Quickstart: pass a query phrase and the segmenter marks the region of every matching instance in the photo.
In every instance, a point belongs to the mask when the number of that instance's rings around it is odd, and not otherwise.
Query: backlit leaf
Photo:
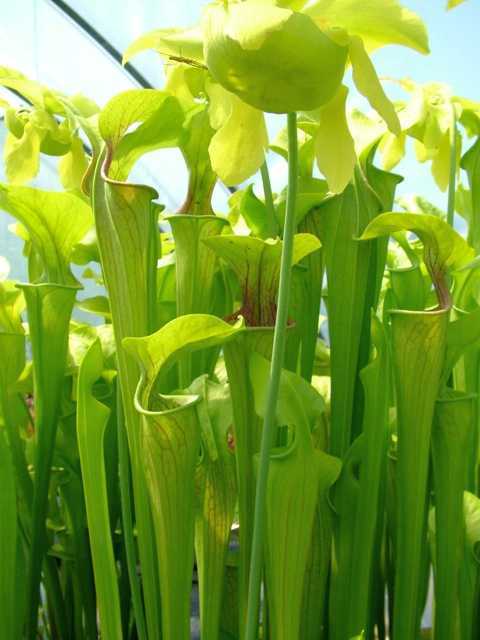
[[[5,170],[8,181],[13,184],[24,184],[30,181],[37,175],[39,168],[39,156],[42,137],[33,123],[27,122],[24,128],[21,138],[16,138],[11,132],[7,136],[4,151]]]
[[[348,127],[345,110],[348,91],[346,87],[342,85],[334,98],[321,110],[320,123],[315,140],[315,156],[320,170],[326,178],[330,190],[335,193],[341,193],[352,179],[356,158],[353,139]]]
[[[92,387],[102,373],[103,361],[100,343],[97,339],[90,347],[82,360],[78,382],[77,426],[79,452],[80,456],[92,556],[100,619],[101,633],[107,637],[121,637],[122,631],[119,594],[117,582],[117,574],[110,528],[106,477],[104,459],[104,439],[105,431],[110,414],[108,407],[94,397]]]
[[[48,281],[62,284],[73,284],[77,282],[70,270],[70,259],[74,245],[81,240],[93,223],[91,210],[88,204],[80,197],[71,193],[45,191],[29,187],[21,187],[0,185],[0,207],[8,212],[24,225],[28,231],[31,240],[41,259],[44,272],[43,278]]]
[[[427,31],[422,21],[417,14],[404,7],[396,0],[316,0],[307,11],[317,22],[321,28],[341,27],[347,30],[351,35],[357,35],[362,38],[368,51],[390,44],[398,44],[408,47],[425,54],[429,52]]]
[[[242,306],[237,313],[245,317],[248,326],[273,326],[275,321],[278,284],[280,272],[280,258],[282,250],[282,243],[278,238],[263,240],[249,236],[241,236],[224,235],[206,239],[205,242],[215,253],[229,264],[237,276],[242,292]],[[296,234],[293,247],[293,264],[298,263],[301,259],[320,248],[320,241],[311,234]]]
[[[152,49],[163,56],[172,56],[176,58],[182,58],[195,61],[199,63],[203,63],[203,34],[199,27],[185,29],[177,28],[153,30],[143,35],[132,43],[126,50],[123,55],[123,64],[127,63],[137,54],[147,50]]]
[[[426,262],[432,272],[442,271],[447,268],[460,268],[473,258],[473,251],[464,239],[444,221],[436,216],[429,214],[399,213],[384,213],[373,220],[368,226],[361,237],[362,241],[384,235],[388,235],[403,230],[413,231],[424,243]]]

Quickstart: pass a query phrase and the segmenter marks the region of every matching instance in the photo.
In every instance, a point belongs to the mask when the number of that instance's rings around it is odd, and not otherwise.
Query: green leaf
[[[20,313],[23,309],[23,297],[19,290],[9,290],[9,283],[1,283],[0,288],[0,350],[3,355],[0,371],[0,471],[3,490],[1,498],[3,512],[7,519],[0,534],[2,553],[2,569],[0,573],[0,608],[2,617],[11,633],[12,638],[20,640],[24,618],[26,602],[24,598],[18,599],[17,594],[26,592],[26,549],[18,535],[22,529],[31,529],[31,510],[33,498],[33,484],[29,471],[23,438],[21,432],[25,422],[23,406],[18,395],[17,382],[25,366],[25,336],[21,321]],[[47,563],[45,567],[45,588],[49,591],[53,573],[51,565]]]
[[[352,178],[356,161],[354,142],[348,127],[345,108],[348,90],[343,84],[333,99],[321,109],[320,124],[315,139],[315,155],[319,169],[326,178],[330,190],[334,193],[341,193],[345,188]]]
[[[459,97],[455,97],[455,103],[458,103],[461,108],[461,113],[459,117],[459,121],[463,126],[468,137],[472,137],[476,135],[480,135],[480,103]]]
[[[348,114],[348,124],[354,139],[356,152],[359,155],[366,150],[373,148],[380,140],[380,146],[383,134],[393,135],[388,133],[385,122],[376,114],[372,114],[368,116],[358,109],[352,108]]]
[[[45,86],[35,81],[31,80],[21,73],[11,68],[4,66],[0,66],[0,85],[17,91],[30,102],[36,106],[47,108],[59,113],[64,113],[63,108],[54,93]]]
[[[460,626],[462,637],[471,637],[474,632],[478,613],[478,603],[477,599],[479,571],[479,560],[478,551],[480,540],[480,498],[465,490],[464,495],[464,514],[465,532],[463,561],[460,574],[460,595],[459,599],[460,619]]]
[[[109,176],[114,179],[125,180],[130,172],[135,162],[145,153],[159,148],[175,146],[178,142],[182,129],[184,115],[177,100],[164,91],[149,89],[134,89],[119,94],[110,100],[101,113],[99,119],[99,126],[100,134],[110,148],[109,169]],[[139,124],[133,131],[129,132],[130,126]]]
[[[478,326],[480,316],[479,307],[475,304],[470,312],[454,307],[454,321],[449,324],[447,336],[447,349],[443,377],[445,384],[449,379],[453,373],[454,387],[472,394],[476,394],[479,383],[479,372],[478,363],[479,359],[480,333]],[[471,431],[470,442],[468,449],[468,470],[466,487],[469,491],[477,486],[478,451],[478,422],[475,416]],[[480,408],[478,395],[475,404],[475,415],[476,417]]]
[[[307,232],[307,229],[303,229],[302,223],[311,211],[327,197],[329,189],[325,180],[304,176],[306,177],[299,177],[298,184],[296,214],[296,219],[301,231]],[[286,205],[286,189],[276,199],[276,206],[277,216],[283,225],[285,217]]]
[[[480,233],[479,229],[480,209],[480,136],[463,156],[461,160],[461,166],[467,173],[470,190],[471,213],[469,221],[469,239],[477,254],[480,250]]]
[[[263,113],[245,103],[232,93],[225,90],[220,84],[211,83],[208,87],[210,102],[210,124],[216,131],[211,140],[209,147],[209,152],[212,168],[226,185],[234,185],[242,182],[255,173],[263,163],[268,142],[266,127]]]
[[[318,340],[319,328],[319,319],[324,271],[324,250],[319,250],[305,257],[299,265],[305,269],[299,286],[292,286],[292,294],[295,299],[296,290],[300,290],[300,297],[297,309],[292,311],[300,337],[300,373],[307,381],[311,381],[314,369],[317,347],[321,348]],[[297,215],[301,215],[308,209],[303,218],[299,220],[298,231],[304,233],[310,233],[316,237],[320,238],[320,229],[319,220],[316,214],[316,207],[326,198],[326,182],[311,179],[299,179],[297,203]],[[309,193],[309,187],[313,192]]]
[[[42,137],[37,129],[32,122],[27,122],[19,139],[12,134],[8,133],[4,149],[4,154],[5,170],[8,181],[13,184],[20,185],[30,181],[38,174],[39,168],[39,162],[40,146],[42,141]]]
[[[204,52],[208,68],[214,79],[248,104],[263,111],[281,113],[314,109],[329,101],[338,90],[345,68],[347,49],[330,39],[307,15],[278,7],[268,3],[249,0],[228,5],[210,4],[204,14],[203,26],[205,41]]]
[[[316,125],[312,125],[311,120],[303,120],[299,117],[297,134],[298,140],[298,155],[299,173],[300,177],[310,178],[312,174],[314,154],[313,143],[313,139],[312,135],[316,129]],[[288,138],[287,127],[284,127],[277,135],[273,142],[270,145],[270,149],[282,156],[288,162]]]
[[[145,378],[141,383],[145,388],[145,394],[149,394],[160,374],[166,371],[184,354],[224,343],[232,339],[242,330],[243,325],[240,320],[234,325],[229,324],[217,317],[205,314],[191,314],[184,316],[180,316],[170,322],[155,333],[145,337],[128,337],[123,340],[123,346],[129,353],[135,357],[145,370]]]
[[[427,31],[421,19],[415,13],[404,7],[396,0],[334,0],[316,0],[307,10],[321,28],[341,27],[347,30],[349,34],[359,36],[363,40],[368,52],[389,44],[396,44],[408,47],[425,54],[429,52]]]
[[[282,248],[282,242],[279,238],[263,240],[249,236],[243,236],[224,235],[203,240],[214,252],[231,266],[237,276],[242,292],[242,305],[240,309],[235,315],[243,315],[248,326],[274,326],[276,311],[276,303],[280,266],[280,259]],[[320,248],[320,240],[309,234],[297,234],[294,240],[292,264],[296,264],[306,256]]]
[[[18,596],[16,580],[17,574],[16,568],[17,548],[17,501],[14,468],[4,429],[0,429],[0,481],[2,489],[0,493],[0,506],[2,514],[5,520],[0,530],[0,561],[1,565],[0,576],[0,614],[2,621],[3,633],[13,640],[19,639],[18,626],[18,615],[17,606],[20,599]]]
[[[132,473],[133,492],[139,547],[146,621],[149,634],[156,634],[160,624],[159,602],[160,598],[154,544],[154,535],[142,460],[140,456],[140,417],[134,408],[133,400],[135,392],[138,371],[134,361],[124,351],[121,342],[124,337],[145,335],[156,328],[156,284],[158,228],[157,219],[158,211],[151,202],[158,194],[149,187],[113,181],[108,178],[108,163],[105,167],[105,149],[100,155],[96,164],[92,184],[92,201],[98,245],[101,258],[104,281],[108,292],[117,351],[119,381],[122,396]],[[132,113],[124,104],[125,114],[122,109],[114,110],[116,116],[105,120],[104,125],[110,141],[118,141],[128,125]],[[137,102],[133,117],[142,112],[141,102]],[[131,579],[131,591],[138,590],[133,573]],[[137,609],[135,614],[140,621],[143,617],[143,613]]]
[[[216,216],[201,215],[194,216],[182,214],[165,217],[171,226],[175,244],[176,274],[176,309],[179,316],[194,313],[208,313],[212,308],[216,282],[214,277],[217,266],[217,256],[208,245],[205,240],[219,236],[228,225],[227,220]],[[190,356],[180,362],[180,383],[182,387],[186,386],[195,378],[204,373],[210,373],[212,366],[212,356],[215,361],[218,353],[214,351],[198,353],[192,359]],[[225,314],[231,310],[225,309]]]
[[[263,422],[255,410],[254,391],[249,373],[249,365],[252,353],[258,353],[266,358],[271,358],[273,338],[273,327],[246,327],[244,331],[238,334],[236,339],[225,344],[224,349],[225,364],[231,392],[233,416],[234,440],[234,447],[238,488],[238,508],[240,528],[239,533],[240,541],[238,579],[238,600],[240,637],[244,633],[249,589],[250,558],[253,529],[256,487],[254,457],[260,449],[260,441]]]
[[[200,442],[200,431],[195,406],[196,396],[178,396],[167,403],[162,401],[163,411],[148,409],[142,405],[137,407],[143,416],[140,449],[150,496],[150,502],[155,533],[162,608],[162,637],[166,640],[187,640],[190,636],[190,597],[193,567],[194,522],[194,480]],[[176,545],[182,549],[182,554],[172,554],[171,550]]]
[[[449,324],[447,335],[447,348],[445,360],[443,377],[445,382],[447,381],[452,372],[454,367],[458,361],[467,350],[475,346],[480,341],[480,330],[479,326],[480,320],[480,308],[468,313],[460,313],[459,317]]]
[[[100,631],[107,638],[120,638],[122,634],[119,593],[117,583],[117,573],[111,537],[104,455],[104,437],[106,427],[111,411],[94,397],[92,387],[101,374],[103,367],[103,359],[100,343],[97,339],[90,347],[83,358],[79,373],[77,397],[77,434],[88,523],[88,527],[95,579],[95,585],[100,618]]]
[[[368,361],[370,335],[370,308],[377,303],[386,254],[386,246],[382,243],[363,246],[354,239],[381,210],[393,204],[393,196],[398,178],[385,172],[375,172],[372,168],[372,160],[369,155],[365,170],[371,182],[366,182],[359,170],[356,174],[354,184],[348,186],[342,194],[325,200],[316,209],[320,237],[324,248],[328,285],[329,328],[331,343],[332,408],[331,452],[341,457],[347,450],[355,434],[361,431],[361,415],[354,414],[354,399],[358,372]]]
[[[374,67],[365,49],[361,38],[353,36],[350,38],[349,55],[352,66],[353,80],[360,93],[366,97],[370,104],[385,121],[391,132],[396,135],[400,135],[401,129],[400,122],[393,105],[384,92],[377,75]]]
[[[76,572],[75,590],[79,605],[84,613],[83,627],[85,635],[93,637],[98,633],[97,624],[97,604],[95,598],[95,592],[94,579],[88,538],[85,534],[87,529],[87,522],[81,476],[78,466],[78,456],[74,426],[75,418],[75,413],[62,420],[62,428],[58,434],[55,462],[61,469],[57,480],[59,497],[62,502],[62,515],[65,523],[68,540],[65,546],[67,553],[74,557],[77,563]]]
[[[324,492],[339,472],[340,461],[312,447],[311,431],[324,408],[323,400],[310,385],[294,373],[283,371],[281,377],[277,419],[279,424],[286,425],[292,432],[293,441],[285,447],[274,448],[271,453],[266,502],[267,518],[265,556],[265,566],[270,629],[273,637],[283,640],[299,636],[303,590],[317,502],[320,492]],[[255,394],[256,409],[260,416],[264,415],[270,368],[269,361],[254,353],[250,361],[250,375]],[[285,540],[295,549],[295,553],[285,553]]]
[[[185,160],[189,174],[187,196],[181,208],[178,212],[183,214],[202,215],[214,213],[211,202],[213,192],[217,179],[216,175],[212,167],[209,148],[215,130],[210,125],[210,115],[205,105],[201,108],[197,107],[190,111],[185,121],[183,134],[179,146]]]
[[[229,226],[227,220],[218,216],[177,214],[163,218],[170,223],[175,244],[177,287],[177,314],[181,316],[190,313],[207,313],[212,307],[212,298],[214,286],[214,276],[216,268],[217,259],[214,253],[208,246],[207,239],[219,236]]]
[[[28,231],[32,243],[41,260],[43,271],[41,280],[61,284],[79,284],[70,270],[70,260],[74,245],[80,241],[91,226],[93,221],[90,206],[81,198],[71,193],[45,191],[29,187],[20,187],[0,185],[0,207],[9,213],[25,226]]]
[[[254,236],[264,239],[272,236],[268,232],[268,215],[265,203],[256,196],[253,189],[253,185],[248,185],[246,189],[242,193],[238,205],[240,213]]]
[[[466,479],[474,416],[474,396],[451,390],[444,394],[437,400],[432,433],[432,462],[434,483],[435,509],[435,621],[436,636],[440,640],[447,640],[455,636],[457,620],[457,607],[459,595],[459,575],[462,559],[464,529],[463,520],[463,498]]]
[[[375,578],[380,562],[376,550],[383,522],[384,496],[383,488],[386,481],[386,463],[389,438],[388,419],[390,384],[390,357],[385,329],[374,315],[372,321],[372,336],[376,351],[376,357],[359,373],[365,394],[365,408],[363,420],[363,433],[364,440],[360,470],[358,503],[355,510],[355,524],[352,543],[353,549],[363,549],[362,554],[353,554],[348,585],[350,589],[348,599],[348,630],[349,634],[368,627],[375,583]]]
[[[102,111],[99,118],[99,130],[102,137],[107,143],[113,147],[117,145],[131,126],[135,124],[144,122],[158,110],[169,96],[166,92],[152,89],[133,89],[119,94],[114,97],[110,100]]]
[[[370,223],[360,239],[365,240],[403,230],[413,231],[427,248],[432,257],[431,264],[441,269],[448,267],[453,268],[458,268],[465,264],[472,254],[472,249],[460,235],[449,227],[446,222],[434,215],[428,214],[404,213],[383,213]]]
[[[62,185],[67,190],[80,190],[83,177],[88,167],[88,161],[83,148],[82,140],[77,137],[73,137],[70,150],[62,158],[59,164],[59,174]]]
[[[206,67],[202,67],[192,66],[188,64],[171,64],[165,69],[166,77],[165,91],[177,98],[185,112],[192,110],[194,111],[203,110],[206,105],[205,96],[205,87],[210,78]]]
[[[107,320],[111,320],[111,313],[109,304],[107,296],[94,296],[92,297],[86,298],[77,301],[77,308],[87,313],[90,313],[96,315],[101,316]]]
[[[350,635],[347,628],[349,620],[346,614],[349,608],[351,588],[351,570],[355,548],[352,538],[356,517],[356,506],[360,497],[359,470],[363,456],[364,446],[364,439],[363,434],[355,439],[343,457],[341,472],[330,492],[331,503],[335,513],[333,531],[332,562],[329,598],[329,626],[331,630],[332,640],[339,640]]]
[[[449,185],[450,165],[451,149],[451,145],[449,132],[446,132],[442,137],[436,154],[432,157],[431,171],[437,185],[441,191],[446,191]]]
[[[448,188],[450,174],[452,130],[454,123],[459,117],[456,112],[461,110],[457,103],[461,100],[453,97],[450,87],[442,83],[428,83],[420,86],[410,80],[402,80],[399,85],[407,91],[412,94],[412,99],[400,113],[403,129],[415,139],[415,151],[419,162],[431,161],[431,168],[432,174],[439,188],[444,191]],[[456,156],[455,161],[457,167],[460,160],[461,141],[456,146]],[[461,135],[457,133],[457,138]]]
[[[382,157],[382,165],[385,170],[390,171],[395,168],[405,155],[406,134],[402,132],[398,135],[392,134],[391,132],[387,132],[382,138],[379,145],[379,150]]]
[[[93,226],[85,235],[82,240],[73,247],[72,254],[72,263],[80,265],[87,265],[90,261],[100,263],[100,258],[95,228]]]
[[[156,111],[148,117],[133,131],[125,135],[116,147],[115,156],[110,169],[110,175],[120,180],[126,179],[138,159],[144,154],[157,149],[173,147],[178,144],[182,134],[182,126],[184,115],[177,100],[167,95],[164,100]]]
[[[84,118],[89,118],[97,114],[101,110],[97,103],[89,97],[84,95],[81,93],[77,93],[72,96],[70,96],[68,101],[71,106]]]
[[[75,369],[79,368],[84,357],[94,341],[99,340],[103,353],[106,372],[104,375],[106,382],[112,381],[115,375],[114,367],[116,354],[112,323],[106,324],[99,324],[94,326],[87,324],[79,323],[72,321],[70,325],[69,342],[69,356]]]
[[[137,54],[147,50],[152,49],[161,55],[173,58],[179,62],[188,62],[193,61],[199,63],[203,63],[203,37],[202,30],[198,27],[183,29],[179,28],[161,29],[151,31],[141,36],[131,44],[127,48],[123,55],[123,64],[127,63]]]
[[[60,402],[65,372],[68,338],[68,328],[77,288],[58,284],[20,284],[26,300],[33,359],[35,403],[36,418],[34,464],[35,472],[32,517],[32,536],[30,548],[29,582],[27,594],[28,601],[26,632],[28,638],[35,637],[37,626],[42,562],[46,553],[46,542],[45,523],[48,506],[48,493],[55,440],[60,412]]]
[[[24,299],[21,293],[11,281],[0,281],[0,331],[7,333],[25,333],[22,324],[22,319],[20,314],[24,311],[25,305]]]
[[[196,407],[200,422],[202,445],[202,456],[196,472],[197,498],[197,510],[195,522],[195,553],[199,578],[201,632],[204,637],[213,637],[218,633],[228,550],[237,499],[235,459],[231,441],[233,420],[230,394],[228,385],[221,385],[208,381],[203,375],[189,389],[194,392],[197,386],[203,398]]]
[[[428,214],[402,213],[384,213],[371,222],[365,230],[360,240],[366,240],[394,233],[403,230],[413,231],[420,239],[424,247],[424,260],[437,292],[440,304],[449,304],[449,294],[444,281],[445,272],[449,269],[457,269],[469,262],[473,256],[473,250],[464,239],[451,227],[446,222],[434,215]]]
[[[325,630],[327,616],[328,592],[332,551],[333,528],[334,514],[329,495],[331,487],[338,478],[341,468],[340,461],[336,458],[322,454],[323,458],[315,518],[304,585],[302,618],[301,623],[300,637],[306,640],[313,640],[317,638],[319,629]],[[318,439],[319,426],[316,435],[312,434],[314,442]]]
[[[166,372],[178,358],[193,351],[224,344],[244,329],[240,323],[232,326],[213,316],[193,314],[176,318],[152,335],[141,338],[126,338],[123,342],[126,351],[135,357],[141,368],[142,375],[137,388],[135,406],[142,418],[141,453],[148,481],[155,532],[162,600],[162,621],[163,637],[167,640],[181,639],[186,640],[190,635],[190,595],[193,565],[194,513],[194,490],[195,472],[200,442],[200,425],[196,406],[200,396],[185,392],[172,396],[161,395],[155,391],[156,380]],[[179,544],[183,554],[172,554],[171,549],[174,544]]]
[[[393,311],[391,316],[392,324],[392,347],[396,393],[398,440],[397,483],[398,517],[396,525],[396,567],[409,566],[409,571],[395,571],[395,599],[394,632],[397,637],[416,637],[420,628],[421,589],[426,539],[426,519],[428,507],[428,477],[430,458],[430,441],[435,402],[438,394],[445,353],[449,308],[445,308],[435,311],[427,312]]]
[[[421,311],[425,309],[428,303],[428,296],[430,292],[431,284],[429,280],[422,271],[420,264],[416,263],[409,267],[399,268],[390,268],[389,270],[391,291],[395,302],[395,308]]]

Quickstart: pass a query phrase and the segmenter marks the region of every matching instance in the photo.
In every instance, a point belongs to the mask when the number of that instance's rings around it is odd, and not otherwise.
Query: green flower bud
[[[335,95],[343,77],[349,47],[337,43],[318,27],[309,16],[257,0],[247,0],[243,2],[230,2],[224,5],[212,4],[207,8],[204,18],[204,51],[206,63],[214,79],[247,103],[263,111],[281,113],[304,110],[312,110],[328,102]]]

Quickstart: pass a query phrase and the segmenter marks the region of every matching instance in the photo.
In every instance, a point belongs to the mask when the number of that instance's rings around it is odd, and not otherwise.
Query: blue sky
[[[3,3],[0,27],[0,63],[17,68],[28,75],[67,93],[83,92],[103,104],[116,93],[135,86],[130,79],[46,0],[17,0]],[[454,93],[480,102],[480,48],[478,28],[480,24],[480,0],[468,0],[453,11],[445,12],[445,0],[406,0],[402,3],[422,16],[429,30],[431,55],[424,56],[402,47],[386,47],[373,56],[380,76],[409,77],[418,82],[441,81],[451,85]],[[198,20],[204,0],[177,0],[173,2],[154,0],[139,0],[132,2],[113,0],[70,0],[70,5],[83,15],[121,51],[139,35],[154,28],[191,24]],[[157,186],[168,206],[174,207],[176,201],[182,201],[186,174],[178,151],[162,151],[151,155],[139,170],[137,177]],[[397,170],[408,178],[399,188],[399,194],[420,193],[442,207],[446,206],[446,194],[440,193],[433,183],[427,166],[418,165],[410,152]],[[144,53],[135,60],[135,64],[155,85],[162,86],[162,73],[158,58],[154,53]],[[0,212],[0,254],[18,255],[20,245],[6,232],[7,217]],[[274,186],[281,187],[285,177],[284,162],[271,154],[269,161],[272,169]],[[54,172],[48,166],[43,168],[37,184],[45,188],[57,188]],[[216,202],[220,210],[225,209],[225,192],[218,188]],[[268,123],[273,132],[282,124],[277,116]],[[393,97],[399,97],[398,89],[387,83],[386,90]],[[352,106],[365,105],[360,98],[352,91]],[[23,270],[17,259],[11,275],[19,275]]]

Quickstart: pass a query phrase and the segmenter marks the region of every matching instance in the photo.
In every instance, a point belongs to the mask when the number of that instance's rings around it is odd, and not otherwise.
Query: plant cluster
[[[390,43],[428,54],[428,37],[421,19],[394,0],[223,0],[207,5],[200,25],[187,29],[159,29],[146,34],[127,48],[125,61],[149,48],[168,61],[163,89],[135,89],[114,96],[103,109],[82,95],[68,96],[1,66],[0,85],[23,96],[22,109],[1,100],[7,134],[3,154],[8,183],[0,185],[0,208],[14,217],[28,264],[28,283],[9,281],[7,261],[0,262],[0,617],[4,639],[186,640],[191,637],[191,593],[198,590],[201,640],[336,640],[371,639],[418,640],[431,578],[434,592],[434,627],[425,633],[436,640],[473,640],[478,637],[480,537],[479,457],[480,448],[480,104],[454,95],[445,84],[399,81],[408,99],[391,103],[379,80],[369,54]],[[144,154],[163,148],[179,148],[188,169],[188,186],[178,212],[166,211],[155,188],[130,181],[131,171]],[[392,171],[404,157],[407,140],[413,141],[419,162],[430,162],[433,178],[447,197],[445,214],[420,196],[395,201],[396,186],[404,179]],[[62,191],[47,191],[27,185],[37,175],[42,156],[57,157]],[[266,152],[276,153],[288,163],[288,185],[278,193],[272,193]],[[344,75],[350,67],[355,88],[369,101],[374,115],[348,111]],[[211,194],[219,180],[232,188],[228,213],[214,212]],[[287,114],[285,127],[274,141],[268,138],[264,113]],[[105,289],[102,295],[79,298],[83,280],[93,277]],[[466,221],[466,238],[453,228],[455,211]],[[246,181],[261,172],[263,198]],[[91,322],[79,321],[76,309],[91,314]]]

